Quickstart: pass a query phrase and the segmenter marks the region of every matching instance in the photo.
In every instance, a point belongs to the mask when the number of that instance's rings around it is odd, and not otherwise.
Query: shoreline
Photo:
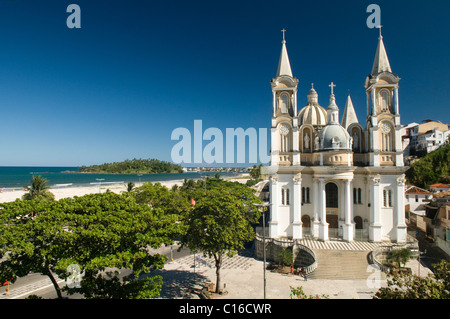
[[[83,196],[89,194],[106,192],[106,190],[119,194],[126,191],[127,187],[127,183],[115,183],[111,184],[105,183],[98,183],[100,184],[86,186],[80,185],[61,187],[50,186],[49,191],[55,195],[55,201],[64,198],[71,198],[75,196]],[[6,190],[0,188],[0,203],[11,202],[15,201],[17,199],[21,199],[23,195],[27,192],[24,188],[20,187]],[[150,182],[153,183],[158,183],[170,189],[175,185],[182,186],[184,179],[180,180],[160,181]],[[241,176],[237,177],[226,177],[225,180],[232,181],[236,181],[244,184],[251,176]],[[148,182],[135,182],[135,187],[139,187]]]

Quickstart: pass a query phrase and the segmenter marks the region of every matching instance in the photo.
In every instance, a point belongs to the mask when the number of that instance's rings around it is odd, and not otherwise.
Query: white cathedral
[[[366,129],[359,123],[349,94],[342,119],[339,124],[339,107],[335,104],[334,85],[331,81],[331,94],[327,108],[320,106],[317,92],[312,87],[308,93],[306,106],[297,110],[299,80],[293,76],[284,38],[276,76],[271,82],[273,97],[273,111],[271,125],[271,154],[269,187],[271,210],[268,229],[268,237],[276,239],[301,239],[309,236],[322,241],[337,239],[348,241],[359,239],[375,242],[386,241],[401,243],[406,241],[407,232],[404,203],[405,171],[401,141],[398,86],[400,78],[392,72],[380,31],[379,39],[372,70],[365,80],[367,106]]]

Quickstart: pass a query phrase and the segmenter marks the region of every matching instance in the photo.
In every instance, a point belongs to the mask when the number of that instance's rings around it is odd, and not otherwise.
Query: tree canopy
[[[82,166],[79,170],[79,172],[90,173],[104,173],[127,174],[131,174],[140,173],[144,174],[163,173],[183,173],[183,168],[179,165],[168,162],[155,159],[137,159],[135,158],[131,160],[127,159],[121,162],[106,163],[98,165],[87,166]]]
[[[435,272],[424,278],[421,277],[400,272],[396,272],[390,275],[387,282],[387,287],[380,288],[375,294],[374,299],[450,299],[450,262],[443,260],[441,262],[433,265]]]
[[[22,198],[25,200],[37,199],[54,200],[54,194],[49,191],[48,180],[44,178],[40,175],[36,176],[33,176],[30,182],[31,186],[27,188],[28,192],[24,194]]]
[[[232,256],[237,250],[245,248],[245,243],[254,239],[255,233],[251,224],[257,222],[259,217],[259,213],[253,204],[260,203],[259,198],[253,194],[253,190],[242,184],[229,182],[218,179],[211,179],[207,184],[206,190],[199,187],[195,189],[195,185],[192,185],[191,195],[195,201],[192,209],[188,211],[184,219],[186,230],[181,239],[182,246],[188,247],[195,252],[202,252],[209,257],[213,257],[215,261],[216,273],[216,293],[221,289],[221,279],[220,272],[224,255]]]
[[[431,185],[437,183],[450,183],[450,144],[445,146],[428,154],[419,160],[413,163],[406,173],[407,178],[409,183],[423,188],[427,188]]]
[[[162,268],[167,257],[160,255],[149,255],[147,247],[158,248],[163,244],[170,245],[181,230],[178,216],[169,214],[159,209],[137,204],[134,198],[127,193],[120,195],[110,192],[99,194],[94,194],[56,201],[28,200],[0,204],[0,257],[7,257],[0,264],[0,280],[9,280],[13,282],[19,277],[25,276],[30,273],[39,273],[49,276],[60,299],[62,292],[55,279],[55,274],[66,279],[70,274],[66,271],[70,265],[78,265],[83,275],[80,287],[64,288],[70,293],[81,293],[87,298],[148,298],[158,296],[162,285],[162,279],[158,277],[139,278],[140,273],[149,273],[151,268]],[[122,268],[133,269],[136,279],[119,278],[117,270]]]

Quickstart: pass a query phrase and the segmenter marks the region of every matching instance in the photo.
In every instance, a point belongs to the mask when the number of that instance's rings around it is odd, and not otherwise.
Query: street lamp
[[[421,255],[425,255],[427,252],[426,248],[424,251],[425,252],[420,252],[420,251],[419,249],[418,264],[418,275],[420,278],[420,271],[421,259]]]
[[[254,204],[257,208],[262,207],[263,227],[263,265],[264,283],[264,299],[266,299],[266,254],[265,235],[265,209],[271,204],[268,202],[263,202],[263,204]]]

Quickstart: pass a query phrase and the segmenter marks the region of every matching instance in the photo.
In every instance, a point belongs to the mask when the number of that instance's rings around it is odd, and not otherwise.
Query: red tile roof
[[[431,195],[432,193],[428,191],[421,188],[415,186],[411,186],[411,187],[407,189],[405,193],[408,194],[424,194]]]
[[[445,184],[441,183],[437,183],[437,184],[430,185],[429,187],[444,188],[450,188],[450,185]]]

